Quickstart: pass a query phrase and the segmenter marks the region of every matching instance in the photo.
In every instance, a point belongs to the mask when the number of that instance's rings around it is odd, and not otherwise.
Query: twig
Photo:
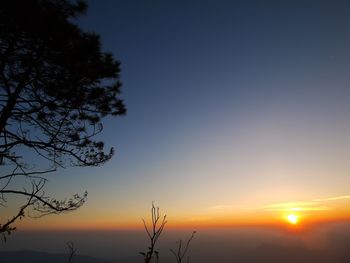
[[[195,234],[196,234],[196,230],[195,232],[194,230],[190,238],[188,239],[184,250],[182,252],[182,240],[179,240],[178,245],[179,243],[178,248],[176,253],[173,249],[170,249],[170,250],[175,257],[177,263],[182,263],[185,256],[188,250],[190,244],[193,239]],[[187,258],[187,263],[189,262],[189,255]]]
[[[156,262],[160,261],[159,260],[159,253],[155,248],[156,243],[164,228],[167,222],[166,219],[166,215],[163,216],[161,222],[160,220],[161,218],[159,210],[159,207],[155,207],[153,202],[152,204],[151,213],[151,222],[152,224],[150,228],[147,225],[144,219],[142,219],[145,230],[149,238],[150,242],[150,244],[147,252],[140,252],[141,256],[142,254],[144,258],[144,263],[151,263],[155,254]]]

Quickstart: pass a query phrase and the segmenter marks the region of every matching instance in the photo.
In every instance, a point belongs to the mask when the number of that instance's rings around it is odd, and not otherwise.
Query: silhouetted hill
[[[22,262],[29,263],[64,263],[68,262],[68,254],[58,254],[25,250],[27,251],[8,251],[0,252],[1,263],[24,263]],[[113,260],[84,256],[76,255],[74,262],[77,263],[126,263],[137,262],[137,258],[132,258]]]

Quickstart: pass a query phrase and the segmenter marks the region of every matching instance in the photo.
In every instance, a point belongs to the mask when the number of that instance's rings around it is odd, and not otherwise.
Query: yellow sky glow
[[[288,222],[295,220],[300,222],[300,225],[309,225],[321,222],[331,221],[346,220],[350,219],[350,196],[346,195],[315,199],[311,201],[284,202],[278,203],[265,204],[255,207],[238,207],[234,205],[227,205],[221,204],[197,210],[194,209],[192,213],[175,210],[168,214],[168,228],[189,227],[193,228],[208,227],[226,227],[259,225],[282,226],[288,226]],[[50,216],[37,220],[21,220],[19,227],[23,229],[42,229],[44,220],[45,229],[141,229],[142,225],[141,218],[148,219],[147,209],[144,214],[137,215],[124,215],[104,216],[97,214],[93,216],[85,217],[78,213],[73,213],[61,216]]]

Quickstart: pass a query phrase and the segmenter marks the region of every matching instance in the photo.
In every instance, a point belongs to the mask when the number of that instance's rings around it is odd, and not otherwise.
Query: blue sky
[[[100,34],[104,51],[112,52],[122,64],[123,97],[129,111],[126,117],[105,119],[103,138],[108,146],[116,147],[116,156],[104,166],[96,169],[70,168],[60,171],[50,179],[49,188],[59,196],[89,190],[89,201],[83,208],[68,217],[75,223],[90,217],[98,222],[137,219],[146,213],[151,201],[155,201],[177,220],[210,220],[210,207],[230,207],[235,210],[269,203],[320,198],[348,194],[346,186],[350,183],[348,159],[350,152],[350,91],[349,87],[350,53],[350,4],[346,1],[89,1],[88,13],[79,19],[79,24],[87,30]],[[236,211],[223,211],[232,217],[236,216]]]

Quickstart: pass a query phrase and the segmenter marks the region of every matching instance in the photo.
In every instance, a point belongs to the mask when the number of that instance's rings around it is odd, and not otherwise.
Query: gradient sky
[[[103,138],[108,146],[114,146],[117,152],[113,159],[100,168],[69,168],[59,171],[49,179],[48,188],[58,198],[87,190],[89,195],[87,204],[76,212],[61,216],[51,216],[37,220],[25,220],[19,224],[23,228],[104,228],[142,225],[140,218],[149,216],[150,203],[154,200],[169,217],[169,224],[190,225],[222,225],[254,222],[258,223],[277,222],[287,214],[284,210],[299,208],[300,215],[313,220],[317,218],[337,219],[350,217],[350,87],[350,1],[150,1],[89,1],[88,13],[78,20],[83,29],[100,33],[104,51],[111,51],[122,64],[123,96],[128,109],[127,117],[105,120]]]

